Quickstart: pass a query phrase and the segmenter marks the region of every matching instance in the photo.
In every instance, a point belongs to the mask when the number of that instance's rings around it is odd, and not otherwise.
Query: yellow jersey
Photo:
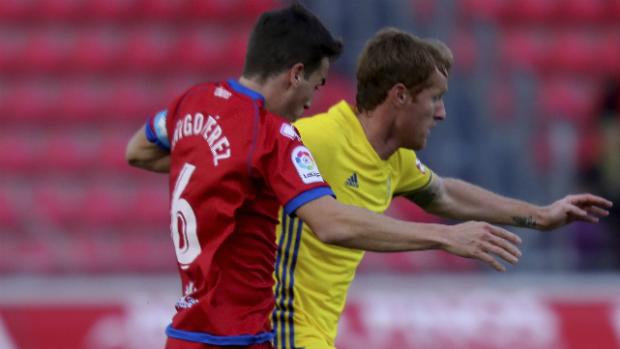
[[[322,243],[311,230],[296,217],[285,216],[280,212],[281,221],[277,228],[278,248],[275,269],[275,283],[276,308],[273,314],[273,325],[276,333],[274,344],[276,348],[334,349],[338,322],[344,307],[349,286],[365,251],[339,247]],[[354,111],[347,102],[341,101],[322,114],[298,120],[295,124],[305,145],[310,149],[324,178],[330,185],[339,202],[365,208],[381,214],[387,209],[395,195],[410,193],[425,187],[431,180],[432,172],[421,164],[413,150],[399,149],[386,160],[381,159],[370,144]]]

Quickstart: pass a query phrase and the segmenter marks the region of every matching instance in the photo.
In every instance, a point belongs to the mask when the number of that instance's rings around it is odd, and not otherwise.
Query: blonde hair
[[[410,33],[394,28],[385,28],[377,33],[368,41],[359,57],[357,67],[357,88],[356,103],[359,111],[368,111],[373,110],[384,101],[389,90],[397,83],[401,83],[416,94],[430,85],[429,79],[434,71],[438,69],[447,76],[453,63],[453,57],[449,48],[441,41],[434,39],[422,39]]]

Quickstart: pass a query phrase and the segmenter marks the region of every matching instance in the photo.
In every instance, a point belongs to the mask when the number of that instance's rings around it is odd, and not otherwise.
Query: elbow
[[[125,154],[125,159],[129,165],[135,167],[139,167],[139,166],[141,162],[138,156],[128,147]]]
[[[326,244],[337,244],[340,240],[338,234],[328,229],[321,229],[317,230],[313,230],[320,241]]]
[[[332,245],[337,245],[341,246],[346,245],[346,241],[352,238],[350,226],[335,218],[334,219],[326,220],[327,224],[322,224],[317,227],[310,227],[315,233],[317,237],[321,242]]]
[[[125,155],[125,159],[129,165],[133,167],[144,168],[145,164],[145,160],[144,157],[140,156],[140,153],[133,148],[130,143],[126,150]]]
[[[354,214],[356,209],[348,206],[340,204],[332,197],[325,197],[313,201],[303,206],[297,210],[297,214],[304,222],[321,242],[334,245],[345,245],[356,236],[356,224],[357,220]]]

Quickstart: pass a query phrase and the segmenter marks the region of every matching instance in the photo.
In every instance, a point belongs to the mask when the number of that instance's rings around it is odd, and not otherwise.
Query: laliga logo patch
[[[309,171],[313,170],[315,166],[312,158],[311,157],[310,153],[306,151],[301,151],[296,154],[295,161],[297,165],[297,166]]]
[[[323,182],[323,178],[319,172],[316,164],[309,150],[304,146],[298,146],[293,149],[291,156],[291,159],[299,175],[303,182],[307,184],[317,182]]]

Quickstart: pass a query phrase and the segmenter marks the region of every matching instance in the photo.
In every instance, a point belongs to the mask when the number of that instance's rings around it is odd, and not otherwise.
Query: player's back
[[[184,339],[193,332],[213,335],[214,344],[224,344],[226,340],[249,334],[250,340],[263,340],[271,336],[268,316],[273,306],[272,277],[275,249],[275,238],[273,234],[279,204],[270,188],[263,182],[254,165],[257,147],[263,147],[269,142],[265,135],[271,127],[269,123],[282,122],[262,109],[264,102],[261,96],[232,81],[227,82],[202,84],[191,89],[177,100],[169,109],[166,124],[171,146],[170,188],[171,192],[171,230],[181,275],[184,296],[177,304],[177,314],[167,332],[169,336]]]

